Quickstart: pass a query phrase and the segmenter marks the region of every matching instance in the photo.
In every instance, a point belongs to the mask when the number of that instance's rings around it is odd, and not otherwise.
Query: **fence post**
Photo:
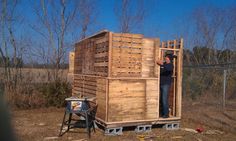
[[[226,90],[226,81],[227,71],[228,70],[224,69],[224,73],[223,86],[223,111],[225,108],[225,104]]]

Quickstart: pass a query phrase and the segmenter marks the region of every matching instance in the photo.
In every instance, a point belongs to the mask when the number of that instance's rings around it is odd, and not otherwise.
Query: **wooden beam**
[[[173,92],[173,107],[172,112],[173,110],[173,116],[177,116],[175,115],[176,111],[176,79],[177,81],[176,76],[176,72],[177,70],[176,65],[176,61],[177,63],[179,62],[175,59],[174,58],[173,63],[174,67],[173,74],[174,77],[171,79],[174,79]],[[176,49],[176,40],[174,40],[174,49]],[[176,51],[174,51],[174,55],[176,55]]]
[[[113,80],[156,80],[160,78],[154,77],[144,77],[146,78],[142,77],[109,77],[106,79]]]
[[[108,116],[109,110],[109,81],[110,80],[106,79],[106,112],[105,121],[108,122],[108,118],[109,114]]]
[[[182,101],[181,103],[182,99],[182,69],[183,53],[183,40],[181,37],[180,42],[180,47],[178,61],[179,62],[177,70],[178,71],[177,74],[178,72],[177,79],[177,95],[178,93],[177,98],[177,106],[176,104],[177,108],[176,115],[180,117],[181,117],[182,105]]]
[[[163,47],[159,49],[164,50],[176,51],[179,51],[181,49],[177,49],[167,48],[163,48]]]
[[[160,75],[159,77],[160,66],[156,64],[156,62],[159,58],[160,60],[160,49],[159,51],[160,45],[160,39],[153,39],[155,40],[154,47],[154,77],[158,77],[159,79]]]
[[[111,75],[112,69],[112,45],[113,41],[112,43],[112,37],[113,33],[111,32],[109,32],[109,41],[108,54],[109,55],[108,58],[108,77],[112,76]]]

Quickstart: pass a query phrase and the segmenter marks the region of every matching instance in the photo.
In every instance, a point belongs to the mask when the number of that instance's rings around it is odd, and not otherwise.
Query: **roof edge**
[[[78,43],[87,39],[95,36],[103,33],[110,32],[110,31],[106,29],[101,31],[100,31],[92,35],[80,40],[77,42],[75,43]]]

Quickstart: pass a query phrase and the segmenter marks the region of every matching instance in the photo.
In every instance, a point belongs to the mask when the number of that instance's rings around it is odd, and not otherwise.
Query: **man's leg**
[[[169,85],[162,85],[161,87],[162,93],[161,91],[162,97],[161,96],[162,100],[162,110],[163,108],[162,113],[162,117],[167,118],[169,114],[169,108],[168,99],[169,89]]]

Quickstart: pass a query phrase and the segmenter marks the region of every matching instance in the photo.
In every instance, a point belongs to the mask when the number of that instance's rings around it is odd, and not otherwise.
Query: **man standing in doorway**
[[[173,55],[171,54],[166,54],[164,60],[165,61],[159,60],[156,61],[156,62],[159,66],[160,64],[160,89],[162,109],[162,117],[164,118],[168,118],[169,116],[169,106],[168,101],[169,89],[171,85],[172,80],[173,68],[172,59],[173,61]]]

